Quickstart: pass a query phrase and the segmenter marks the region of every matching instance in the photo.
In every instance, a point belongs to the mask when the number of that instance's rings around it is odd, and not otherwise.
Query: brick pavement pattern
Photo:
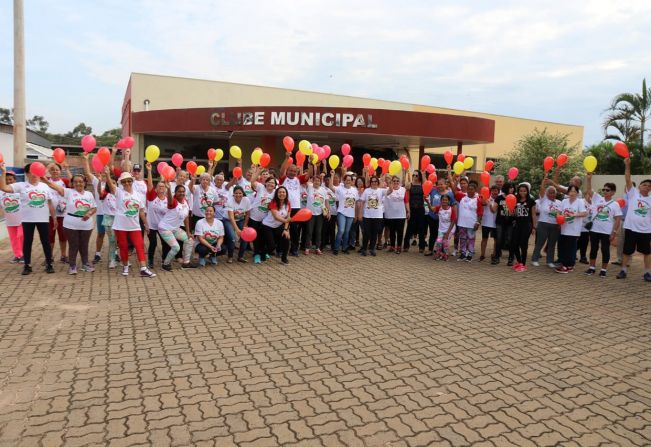
[[[2,263],[0,303],[0,446],[231,446],[576,446],[651,446],[650,286],[641,281],[639,260],[626,281],[585,277],[579,273],[560,276],[543,267],[520,273],[482,263],[436,262],[413,253],[398,255],[379,252],[377,259],[350,255],[291,258],[286,268],[274,260],[261,266],[222,263],[202,270],[162,272],[155,279],[123,278],[103,262],[97,272],[69,277],[59,262],[56,275],[45,275],[40,267],[29,277],[19,276],[20,267]],[[10,256],[6,241],[0,245],[2,260]]]

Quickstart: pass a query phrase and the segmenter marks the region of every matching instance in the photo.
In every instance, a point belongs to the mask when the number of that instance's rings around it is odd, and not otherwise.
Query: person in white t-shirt
[[[624,222],[624,244],[622,264],[622,268],[616,278],[623,279],[627,277],[627,270],[630,258],[636,250],[644,256],[644,267],[645,271],[643,277],[645,281],[651,282],[651,179],[646,179],[640,182],[638,188],[634,188],[631,177],[630,168],[631,160],[629,158],[624,159],[625,169],[627,211]]]
[[[491,255],[491,261],[494,261],[497,251],[496,226],[497,209],[498,205],[496,201],[501,189],[496,185],[492,185],[490,188],[490,195],[488,200],[482,199],[483,209],[483,213],[481,225],[482,229],[482,238],[480,248],[480,262],[484,260],[489,239],[492,237],[494,244],[493,252]]]
[[[276,190],[273,198],[269,206],[269,212],[262,221],[261,234],[258,238],[260,242],[260,250],[262,260],[269,259],[275,252],[278,249],[283,264],[288,265],[288,255],[290,236],[289,226],[291,221],[291,204],[288,200],[289,195],[287,189],[283,186],[279,186]]]
[[[209,206],[213,206],[213,204],[217,199],[217,191],[215,187],[212,183],[212,176],[206,172],[199,177],[199,184],[195,185],[193,182],[189,182],[188,189],[190,191],[192,200],[189,200],[192,205],[192,214],[190,222],[192,231],[193,231],[197,221],[205,217],[205,209]]]
[[[376,256],[376,245],[383,218],[384,210],[383,204],[385,195],[387,190],[379,187],[380,181],[378,177],[372,176],[370,179],[369,187],[365,189],[360,198],[362,205],[361,215],[358,215],[358,219],[362,220],[364,226],[364,230],[362,240],[362,248],[360,252],[360,256],[366,256],[369,246],[371,256]]]
[[[9,262],[14,263],[24,263],[23,254],[23,234],[21,221],[20,204],[20,195],[17,193],[8,193],[0,190],[0,208],[4,210],[5,222],[14,258]],[[16,174],[12,171],[7,171],[6,176],[6,184],[9,185],[16,183]]]
[[[323,254],[320,248],[321,243],[324,220],[330,219],[330,209],[327,200],[327,190],[322,184],[322,179],[325,174],[315,175],[307,184],[307,208],[311,210],[312,216],[306,226],[306,232],[305,255],[309,255],[311,249],[314,244],[314,252],[318,255]]]
[[[338,205],[337,212],[337,232],[333,249],[333,254],[336,256],[341,249],[344,254],[348,254],[350,235],[351,229],[356,216],[356,204],[359,197],[358,190],[353,184],[353,178],[349,173],[343,176],[343,184],[339,184],[337,187],[332,186],[332,190],[334,191]]]
[[[68,263],[67,252],[67,236],[62,224],[66,213],[66,200],[58,194],[54,188],[50,188],[50,198],[55,208],[57,223],[55,227],[51,221],[49,228],[49,239],[54,251],[57,233],[58,235],[59,245],[61,253],[60,262]],[[47,169],[49,180],[55,185],[65,188],[69,186],[71,174],[66,164],[61,165],[53,162],[47,165]],[[62,178],[61,174],[64,169],[68,177]]]
[[[158,238],[161,242],[162,259],[164,260],[169,252],[170,248],[164,241],[159,232],[158,224],[167,212],[167,185],[162,180],[154,187],[152,175],[152,165],[148,162],[146,165],[148,190],[146,196],[146,217],[149,229],[148,236],[148,249],[147,253],[148,263],[148,268],[153,268],[155,254],[158,244]]]
[[[569,273],[573,271],[575,266],[577,245],[583,224],[583,220],[588,214],[584,200],[578,197],[578,188],[573,184],[567,187],[567,196],[563,201],[561,205],[561,212],[565,222],[561,226],[561,230],[558,247],[558,253],[560,264],[556,269],[556,273]]]
[[[556,268],[555,261],[556,248],[558,239],[560,235],[560,227],[556,218],[561,212],[562,202],[556,198],[557,192],[556,187],[552,185],[550,179],[544,179],[539,190],[539,199],[536,208],[539,213],[534,250],[532,256],[532,265],[536,267],[540,265],[539,261],[543,247],[547,244],[546,264],[550,268]]]
[[[399,255],[402,250],[405,222],[410,217],[409,200],[405,189],[402,185],[399,176],[391,176],[389,186],[384,197],[384,213],[389,233],[389,243],[388,252],[394,252]]]
[[[205,217],[196,222],[194,233],[197,242],[195,247],[195,251],[199,257],[199,266],[204,267],[208,256],[211,260],[211,264],[218,265],[217,255],[221,252],[225,233],[223,225],[220,220],[215,218],[215,213],[213,205],[208,205],[203,209]]]
[[[259,236],[260,233],[262,222],[269,212],[269,205],[273,198],[277,183],[275,178],[268,176],[268,170],[266,174],[261,174],[258,179],[252,178],[252,187],[255,191],[253,198],[249,219],[249,226],[255,229]],[[257,248],[260,244],[260,239],[259,237],[253,243],[254,253],[253,264],[258,264],[262,262],[265,255]]]
[[[245,253],[248,246],[248,242],[241,239],[242,230],[248,226],[250,214],[251,206],[249,199],[245,196],[243,188],[239,186],[235,186],[233,189],[232,196],[228,199],[227,206],[229,220],[239,240],[238,257],[237,262],[246,263]],[[228,259],[231,260],[235,251],[228,251]]]
[[[179,242],[183,243],[182,256],[182,268],[195,268],[196,266],[191,261],[193,246],[193,238],[190,229],[189,219],[190,207],[189,202],[185,199],[186,191],[185,185],[177,185],[173,195],[168,182],[164,182],[167,188],[167,208],[164,214],[158,223],[158,231],[162,239],[171,248],[163,261],[162,268],[167,271],[172,271],[172,261],[181,249]]]
[[[293,164],[289,164],[290,153],[286,153],[286,157],[280,169],[280,173],[279,184],[285,187],[288,192],[288,202],[292,205],[291,216],[295,215],[301,208],[302,184],[307,183],[307,175],[299,175],[299,168]],[[290,256],[298,256],[298,252],[302,234],[305,234],[305,222],[292,222],[290,225],[291,240],[290,245]]]
[[[26,182],[18,182],[11,184],[6,183],[6,169],[4,163],[0,163],[0,191],[7,193],[19,193],[23,234],[23,251],[24,263],[22,275],[28,275],[32,273],[31,260],[32,245],[35,229],[38,231],[46,262],[46,273],[54,273],[52,254],[52,248],[49,242],[49,231],[50,218],[57,226],[56,213],[51,198],[51,193],[48,186],[49,180],[37,177],[30,173],[31,164],[25,165]]]
[[[97,232],[95,245],[96,251],[92,263],[95,264],[101,262],[101,253],[106,232],[104,224],[104,201],[100,200],[100,191],[105,188],[106,182],[106,174],[103,170],[95,176],[90,168],[89,159],[89,153],[83,152],[82,151],[81,156],[83,160],[84,169],[84,173],[91,185],[94,198],[97,208],[95,215]]]

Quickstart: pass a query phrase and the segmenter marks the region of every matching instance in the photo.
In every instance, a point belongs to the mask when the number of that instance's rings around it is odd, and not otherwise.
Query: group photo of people
[[[342,151],[343,161],[316,147],[312,150],[287,151],[281,165],[271,166],[269,155],[256,148],[251,166],[243,173],[240,148],[230,149],[238,165],[231,171],[217,171],[220,156],[211,148],[207,169],[189,160],[182,170],[182,155],[174,154],[171,166],[158,160],[158,148],[147,147],[146,163],[132,163],[130,148],[101,148],[97,154],[82,152],[83,171],[72,173],[60,152],[47,166],[37,161],[25,166],[25,181],[17,182],[17,174],[0,165],[0,202],[4,210],[13,256],[10,262],[22,266],[22,275],[32,274],[34,237],[37,231],[45,259],[44,272],[55,273],[55,260],[67,264],[67,274],[90,273],[99,268],[116,269],[126,277],[135,269],[141,277],[154,278],[160,270],[205,268],[223,263],[287,263],[301,256],[397,256],[409,252],[437,262],[475,262],[493,266],[507,266],[515,272],[547,267],[560,274],[574,273],[578,263],[586,265],[583,274],[606,278],[611,264],[617,264],[616,279],[626,279],[632,255],[642,255],[644,281],[651,282],[651,178],[634,184],[630,175],[631,159],[625,157],[625,189],[619,192],[614,183],[594,184],[592,170],[573,177],[567,185],[559,184],[560,162],[553,171],[545,160],[546,175],[539,185],[518,177],[517,166],[510,169],[507,176],[491,175],[492,161],[477,180],[466,174],[469,164],[459,155],[455,163],[446,155],[447,168],[436,171],[427,159],[414,169],[404,155],[398,160],[377,160],[364,153],[362,171],[351,171],[350,146]]]

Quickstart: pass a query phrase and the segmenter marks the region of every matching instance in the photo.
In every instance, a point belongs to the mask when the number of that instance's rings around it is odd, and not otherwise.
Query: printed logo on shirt
[[[77,217],[83,217],[86,213],[91,207],[90,203],[89,203],[82,199],[77,199],[74,203],[76,210],[73,214]]]
[[[258,210],[265,213],[269,211],[269,205],[271,201],[271,197],[269,195],[268,197],[262,198],[258,206]]]
[[[596,210],[596,215],[595,213],[594,219],[595,219],[599,221],[607,221],[609,218],[610,212],[610,208],[608,207],[609,206],[599,205]]]
[[[352,197],[346,197],[344,201],[344,208],[353,208],[355,205],[356,200]]]
[[[303,207],[307,206],[308,196],[306,191],[301,191],[300,201],[301,203],[301,207]]]
[[[316,208],[317,207],[321,207],[323,204],[323,196],[319,194],[315,194],[314,196],[314,200],[312,206]]]
[[[643,201],[639,200],[638,199],[637,207],[634,211],[634,213],[642,217],[646,217],[648,213],[649,209],[648,207],[645,207],[645,203]]]
[[[565,209],[563,213],[566,219],[565,218],[565,223],[567,224],[571,224],[575,219],[574,215],[573,215],[576,211],[572,209]]]
[[[201,197],[200,202],[200,209],[203,211],[205,211],[208,206],[212,206],[213,204],[213,200],[205,194],[204,193]]]
[[[204,238],[211,244],[212,244],[216,243],[218,239],[218,235],[210,231],[206,231],[203,235]]]
[[[254,192],[252,189],[250,184],[245,184],[243,188],[244,192],[247,197],[252,195]]]
[[[560,211],[560,210],[555,204],[551,204],[549,207],[549,209],[548,213],[550,217],[555,218],[558,214]]]
[[[236,209],[237,210],[233,210],[234,219],[237,221],[244,219],[245,215],[245,214],[242,210]]]
[[[377,197],[375,196],[369,196],[367,200],[367,209],[378,209],[379,207],[379,201]]]
[[[15,213],[19,211],[19,202],[17,199],[9,197],[5,197],[3,200],[3,207],[6,213]]]
[[[27,204],[30,208],[41,208],[45,206],[46,200],[46,194],[36,191],[30,191],[28,194],[28,198],[29,200]]]
[[[137,215],[138,215],[140,206],[138,202],[130,199],[128,199],[124,201],[124,205],[126,210],[125,212],[125,216],[129,217],[133,217]]]

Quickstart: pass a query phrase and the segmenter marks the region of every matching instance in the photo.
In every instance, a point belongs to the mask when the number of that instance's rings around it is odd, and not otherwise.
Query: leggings
[[[497,251],[496,255],[498,259],[502,256],[502,250],[507,249],[509,252],[508,257],[511,261],[514,256],[513,252],[511,248],[511,240],[513,232],[513,222],[507,222],[505,223],[498,223],[496,228],[497,236]]]
[[[406,218],[387,218],[386,221],[386,225],[389,230],[389,246],[399,248],[402,246],[403,240],[405,222]]]
[[[115,260],[116,255],[117,251],[117,245],[116,240],[115,233],[112,228],[114,220],[114,216],[110,215],[104,215],[103,222],[102,222],[105,232],[108,236],[109,244],[108,253],[109,251],[109,260]]]
[[[49,241],[49,222],[23,222],[22,225],[24,239],[23,240],[23,253],[25,265],[28,266],[31,264],[31,256],[34,233],[35,229],[38,230],[39,236],[47,264],[52,264],[53,261],[52,256],[52,247]]]
[[[590,233],[585,231],[582,231],[577,243],[577,245],[581,259],[586,259],[587,257],[587,252],[588,246],[590,239]]]
[[[200,243],[195,247],[195,252],[198,254],[199,258],[204,258],[209,255],[213,256],[217,256],[220,252],[213,252],[210,250],[204,245]],[[216,248],[216,243],[212,246]]]
[[[511,250],[515,255],[517,262],[526,266],[529,238],[531,231],[531,223],[527,221],[523,223],[516,223],[513,232],[511,240]]]
[[[148,249],[148,262],[153,265],[155,253],[157,248],[158,237],[161,240],[162,258],[164,260],[169,252],[170,248],[168,244],[164,243],[164,241],[162,237],[157,230],[150,229],[148,236],[148,242],[149,240]]]
[[[283,261],[287,260],[290,241],[286,238],[282,236],[284,225],[273,228],[263,224],[261,227],[261,233],[260,244],[257,244],[256,249],[258,254],[262,256],[266,255],[273,256],[277,247]]]
[[[576,256],[578,236],[569,236],[561,234],[559,240],[558,248],[559,254],[559,259],[562,266],[569,267],[574,267],[576,260]]]
[[[437,254],[447,254],[449,249],[449,235],[446,236],[445,232],[441,232],[437,232],[437,237],[435,243],[434,248]]]
[[[428,214],[426,218],[429,231],[428,246],[429,251],[432,251],[437,240],[439,235],[438,230],[439,222],[438,217],[434,218]]]
[[[555,259],[556,246],[560,232],[560,228],[558,224],[555,224],[543,222],[538,222],[536,233],[536,238],[535,245],[532,257],[532,261],[537,262],[539,261],[542,248],[546,242],[547,244],[547,251],[546,258],[547,264],[554,263]]]
[[[240,259],[244,257],[246,250],[248,246],[248,242],[240,238],[239,242],[238,255],[238,259]],[[241,231],[244,227],[244,220],[240,220],[235,222],[237,226]]]
[[[362,240],[362,249],[365,250],[370,246],[370,248],[373,252],[376,248],[376,245],[378,236],[381,226],[382,222],[382,218],[363,218],[364,232]]]
[[[306,229],[306,240],[305,249],[309,249],[313,246],[312,242],[314,239],[314,246],[319,250],[321,246],[323,225],[324,221],[324,217],[321,213],[320,215],[313,215],[311,219],[307,222]]]
[[[7,226],[7,229],[14,257],[19,258],[23,258],[23,242],[24,238],[23,233],[23,228],[21,224],[17,226]]]
[[[113,230],[117,241],[117,244],[119,248],[120,258],[123,265],[127,265],[129,256],[129,239],[136,250],[138,261],[144,264],[146,260],[144,250],[144,244],[142,235],[140,230],[132,230],[128,231],[124,230]]]
[[[80,253],[82,265],[86,265],[89,264],[88,255],[88,244],[93,230],[77,230],[65,228],[68,244],[68,255],[69,265],[76,267],[77,263],[77,254]]]
[[[475,246],[476,230],[473,228],[459,227],[459,248],[461,255],[473,257],[475,250]]]
[[[610,260],[610,235],[601,233],[591,232],[589,233],[590,243],[590,261],[595,261],[597,257],[597,253],[599,249],[599,246],[601,243],[602,263],[603,265],[607,265]]]
[[[178,242],[180,240],[183,244],[183,263],[189,263],[192,255],[193,241],[182,228],[178,228],[174,230],[157,230],[162,240],[171,248],[165,257],[163,263],[166,264],[170,264],[180,250],[180,246]]]
[[[419,249],[423,250],[425,247],[425,236],[426,230],[424,209],[420,208],[414,208],[411,213],[410,218],[407,222],[407,228],[404,240],[404,248],[408,249],[411,237],[418,234],[419,242]]]

